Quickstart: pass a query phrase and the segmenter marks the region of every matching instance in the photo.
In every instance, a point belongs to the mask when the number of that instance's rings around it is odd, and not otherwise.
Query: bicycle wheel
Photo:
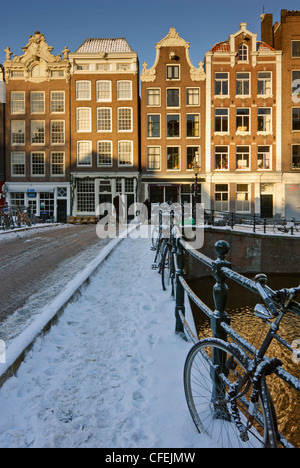
[[[236,448],[255,448],[268,446],[268,425],[260,394],[259,402],[253,423],[246,432],[249,438],[246,442],[241,439],[240,432],[233,419],[228,393],[230,385],[238,380],[245,372],[247,368],[247,361],[244,354],[240,353],[238,348],[216,338],[209,338],[200,341],[192,347],[187,357],[184,370],[184,389],[189,410],[198,431],[207,434],[217,447]],[[240,391],[235,400],[237,404],[240,419],[245,429],[249,416],[248,409],[253,387],[252,382],[248,380],[246,386]],[[264,378],[262,384],[265,385]]]
[[[171,285],[171,280],[172,280],[171,276],[172,272],[171,270],[172,256],[172,250],[171,246],[168,242],[165,246],[162,258],[161,275],[162,286],[163,290],[167,290]]]
[[[287,233],[288,231],[288,230],[284,224],[280,223],[275,223],[273,226],[273,230],[275,234],[280,234]]]
[[[157,248],[157,244],[159,237],[159,227],[157,226],[153,229],[151,238],[152,246],[152,250],[156,250]]]

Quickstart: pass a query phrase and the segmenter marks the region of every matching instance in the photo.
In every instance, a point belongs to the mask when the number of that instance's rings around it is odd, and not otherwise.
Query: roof
[[[230,46],[229,41],[225,41],[217,43],[211,48],[210,52],[230,52]],[[266,43],[261,41],[257,41],[256,48],[257,46],[257,51],[261,52],[264,51],[273,51],[276,49],[274,49],[269,45]]]
[[[124,53],[133,52],[131,48],[125,38],[112,38],[108,39],[102,38],[88,38],[82,43],[76,51],[76,53],[104,53],[119,52]]]

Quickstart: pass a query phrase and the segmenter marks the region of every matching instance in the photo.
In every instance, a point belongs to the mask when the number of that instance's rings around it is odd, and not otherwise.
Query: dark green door
[[[272,218],[273,216],[273,195],[271,194],[263,194],[265,195],[261,195],[261,218]]]

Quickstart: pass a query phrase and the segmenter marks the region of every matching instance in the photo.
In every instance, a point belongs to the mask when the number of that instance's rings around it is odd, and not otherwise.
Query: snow
[[[37,338],[33,347],[20,367],[16,376],[10,378],[0,389],[0,448],[26,447],[37,448],[53,447],[76,448],[104,447],[109,448],[189,448],[210,447],[210,439],[198,433],[191,419],[185,400],[183,385],[183,369],[186,356],[192,344],[175,334],[174,300],[161,287],[160,275],[151,268],[154,256],[149,238],[134,238],[130,235],[116,246],[118,239],[112,241],[102,251],[103,258],[95,260],[95,264],[87,267],[90,274],[101,260],[101,265],[77,300],[68,304],[56,325],[45,335]],[[7,361],[13,358],[13,346],[17,352],[38,330],[28,327],[7,350]],[[63,297],[58,297],[55,304],[45,308],[34,323],[34,327],[41,326],[43,320],[48,319]],[[74,281],[72,286],[77,288],[88,272],[84,270]],[[113,251],[105,262],[105,250],[113,246]]]

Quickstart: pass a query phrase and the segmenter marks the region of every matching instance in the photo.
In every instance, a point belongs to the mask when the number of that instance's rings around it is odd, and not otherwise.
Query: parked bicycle
[[[288,222],[288,221],[284,219],[274,224],[273,229],[274,233],[279,234],[286,234],[290,233],[292,234],[295,230],[296,232],[300,231],[300,222],[297,222],[294,217],[291,222]]]
[[[15,226],[13,215],[13,214],[10,208],[8,207],[6,207],[2,209],[1,214],[0,221],[1,219],[1,226],[3,230],[9,230],[14,228]]]
[[[205,433],[213,439],[219,446],[228,447],[251,447],[276,448],[279,444],[279,438],[275,408],[265,378],[279,369],[282,363],[278,358],[269,359],[265,356],[274,338],[293,353],[295,352],[291,346],[277,334],[282,320],[292,299],[300,293],[300,287],[276,291],[272,297],[263,286],[262,275],[258,275],[256,285],[265,305],[257,304],[253,313],[269,325],[269,329],[261,346],[252,359],[238,344],[227,342],[217,338],[207,338],[199,341],[191,349],[187,357],[184,370],[184,389],[189,410],[198,431]]]

